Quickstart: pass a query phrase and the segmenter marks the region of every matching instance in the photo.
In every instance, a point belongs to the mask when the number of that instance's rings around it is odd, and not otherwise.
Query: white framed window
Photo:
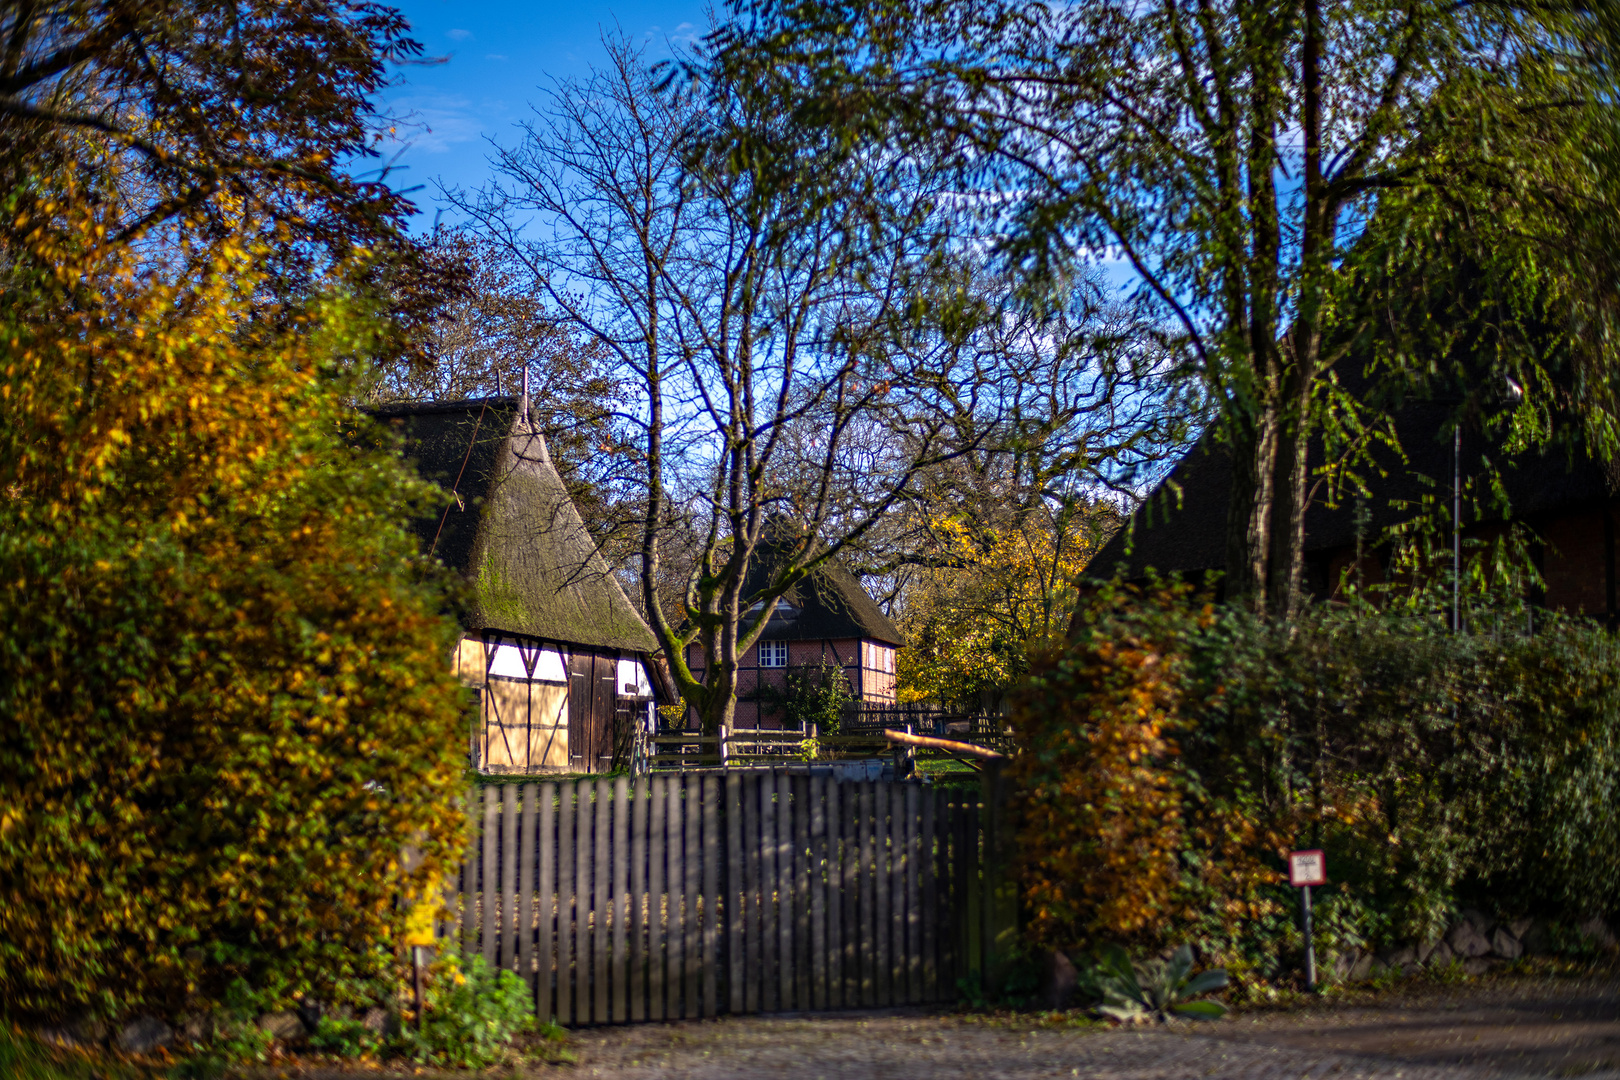
[[[788,652],[787,641],[762,641],[759,646],[759,663],[762,668],[786,668],[788,660]]]
[[[652,697],[650,680],[643,665],[636,659],[621,656],[617,663],[618,692],[624,697]]]
[[[487,675],[518,680],[567,683],[566,668],[560,653],[555,647],[524,644],[503,640],[492,643]]]

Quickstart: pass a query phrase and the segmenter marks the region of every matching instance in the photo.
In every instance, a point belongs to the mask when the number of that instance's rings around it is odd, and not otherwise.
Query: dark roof
[[[1223,568],[1232,464],[1225,448],[1207,433],[1091,563],[1090,573],[1106,576],[1123,564],[1126,577],[1139,577],[1148,566],[1163,571],[1193,572]],[[1385,448],[1375,455],[1378,470],[1362,469],[1372,495],[1365,500],[1369,539],[1417,515],[1410,505],[1430,496],[1449,506],[1453,475],[1452,404],[1424,401],[1406,405],[1395,414],[1395,428],[1406,459]],[[1513,519],[1530,521],[1592,505],[1613,497],[1617,488],[1608,470],[1581,451],[1557,447],[1538,453],[1525,453],[1502,470]],[[1306,511],[1306,554],[1322,553],[1353,546],[1356,539],[1356,499],[1349,493],[1332,508],[1319,496]],[[1485,455],[1501,459],[1500,446],[1465,428],[1462,446],[1463,476],[1479,471]],[[1313,467],[1321,461],[1322,446],[1313,443],[1310,459]],[[1488,520],[1464,520],[1468,524],[1487,524]]]
[[[851,573],[833,561],[823,564],[784,594],[772,616],[764,636],[768,640],[825,640],[855,638],[873,640],[898,646],[905,644],[903,635]],[[781,558],[776,547],[768,541],[757,547],[754,563],[745,582],[744,595],[750,595],[764,587]]]
[[[530,424],[525,401],[510,396],[450,402],[383,406],[373,413],[403,434],[403,452],[422,476],[451,492],[456,501],[436,515],[413,523],[425,550],[465,576],[474,587],[467,628],[502,631],[588,647],[654,652],[655,639],[599,553],[551,460],[544,439]]]

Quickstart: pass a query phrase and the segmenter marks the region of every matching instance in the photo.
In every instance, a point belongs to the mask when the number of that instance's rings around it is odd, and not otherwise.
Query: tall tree
[[[552,458],[597,543],[620,549],[625,543],[627,509],[618,505],[623,485],[619,472],[624,436],[614,414],[621,393],[600,345],[549,312],[522,262],[515,260],[504,244],[463,229],[440,228],[428,240],[428,256],[439,264],[465,268],[465,286],[446,299],[441,312],[418,333],[417,349],[379,364],[367,394],[371,401],[439,401],[518,393],[528,387],[532,418],[547,441]]]
[[[914,490],[919,477],[943,461],[1035,430],[1041,387],[1067,387],[1055,370],[1085,362],[1078,352],[1020,371],[981,334],[962,331],[985,320],[945,318],[983,303],[955,263],[935,258],[953,219],[936,178],[904,156],[850,155],[782,116],[771,81],[659,81],[635,48],[610,41],[611,66],[586,82],[560,84],[518,144],[495,158],[504,181],[477,195],[456,195],[459,204],[527,261],[554,310],[601,343],[632,396],[625,420],[637,429],[637,493],[642,511],[639,569],[644,606],[684,698],[711,732],[732,723],[741,655],[761,637],[780,597],[819,565],[857,548]],[[772,556],[763,575],[758,558],[767,545]]]
[[[356,284],[390,300],[400,329],[391,347],[410,350],[413,330],[430,321],[443,294],[454,291],[459,267],[431,259],[403,227],[413,206],[386,182],[383,169],[368,170],[393,123],[374,103],[395,65],[419,60],[422,51],[397,9],[363,0],[189,0],[180,4],[145,0],[13,0],[0,7],[0,189],[17,204],[0,217],[0,240],[16,248],[19,221],[31,228],[71,228],[71,222],[43,211],[89,197],[105,203],[105,244],[170,244],[183,232],[190,239],[240,237],[247,226],[263,241],[264,290],[281,298],[307,292],[339,265]]]
[[[928,130],[978,192],[1004,258],[1038,285],[1070,261],[1118,255],[1181,332],[1187,372],[1204,383],[1234,468],[1227,542],[1227,594],[1287,614],[1301,597],[1309,440],[1332,388],[1331,371],[1358,341],[1382,334],[1384,355],[1398,364],[1431,362],[1398,337],[1386,305],[1354,303],[1359,284],[1419,272],[1431,237],[1465,231],[1479,255],[1474,294],[1493,319],[1529,322],[1553,316],[1601,341],[1584,354],[1592,415],[1612,415],[1614,305],[1606,253],[1581,237],[1583,221],[1614,219],[1613,12],[1577,2],[1456,4],[1433,0],[1114,0],[1059,8],[1037,3],[966,4],[950,0],[765,0],[739,4],[715,47],[730,76],[785,66],[804,90],[784,106],[804,124],[837,133],[845,143],[876,146],[893,130]]]

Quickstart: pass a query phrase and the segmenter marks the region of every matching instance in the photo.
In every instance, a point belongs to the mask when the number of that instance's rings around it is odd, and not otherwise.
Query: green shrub
[[[8,517],[0,541],[0,1000],[11,1017],[57,1022],[91,1012],[110,1018],[202,1012],[236,981],[334,1000],[347,979],[377,972],[375,945],[397,934],[400,892],[422,887],[457,849],[463,824],[453,809],[464,755],[459,690],[445,663],[456,630],[404,524],[432,495],[387,449],[357,451],[342,432],[355,424],[344,367],[373,346],[372,323],[345,301],[317,299],[298,311],[268,309],[258,288],[262,253],[226,245],[194,275],[145,254],[132,266],[78,267],[95,286],[38,311],[7,303],[0,318],[0,397],[9,403],[0,434],[0,481]],[[414,842],[425,859],[413,876],[399,866],[404,845]]]
[[[808,730],[813,726],[822,735],[837,734],[845,706],[855,699],[843,668],[825,655],[817,665],[795,665],[787,670],[782,688],[766,684],[759,689],[759,698],[765,708],[775,713],[785,729]],[[807,759],[813,759],[817,749],[811,746],[807,751]]]
[[[374,1056],[383,1049],[383,1035],[369,1028],[362,1019],[326,1014],[320,1018],[310,1040],[312,1048],[335,1056],[352,1058]]]
[[[1317,955],[1436,936],[1462,907],[1566,921],[1620,909],[1620,849],[1592,839],[1620,834],[1620,654],[1604,629],[1584,620],[1541,615],[1536,634],[1451,634],[1439,619],[1356,607],[1314,607],[1286,626],[1196,601],[1188,587],[1165,581],[1143,589],[1109,586],[1090,598],[1073,641],[1039,663],[1014,706],[1013,725],[1025,743],[1015,763],[1025,897],[1032,932],[1042,944],[1077,950],[1123,935],[1145,947],[1192,939],[1243,984],[1273,980],[1297,966],[1301,950],[1296,891],[1285,885],[1283,857],[1291,846],[1326,849],[1331,885],[1315,891]],[[1472,613],[1474,626],[1524,625],[1483,608]],[[1135,925],[1107,916],[1131,912]]]
[[[513,971],[491,969],[480,955],[474,958],[464,973],[454,952],[436,961],[427,975],[420,1026],[406,1024],[398,1039],[398,1048],[403,1055],[422,1064],[481,1069],[498,1063],[513,1054],[514,1039],[538,1031],[551,1038],[561,1034],[553,1025],[539,1026],[528,987]]]
[[[1095,986],[1100,1003],[1095,1011],[1124,1022],[1151,1020],[1164,1022],[1180,1018],[1195,1019],[1217,1019],[1228,1012],[1224,1005],[1205,999],[1205,995],[1224,988],[1227,983],[1227,972],[1218,968],[1192,975],[1193,957],[1191,947],[1183,943],[1169,958],[1132,962],[1123,948],[1112,944],[1101,949],[1089,974],[1089,982]]]

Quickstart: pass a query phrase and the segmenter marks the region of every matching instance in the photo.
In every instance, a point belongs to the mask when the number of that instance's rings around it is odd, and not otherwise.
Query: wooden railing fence
[[[955,1000],[961,981],[991,975],[1011,924],[1012,897],[1002,876],[995,799],[987,812],[979,787],[938,788],[915,783],[849,782],[801,771],[764,769],[485,786],[470,796],[473,841],[449,899],[453,920],[440,928],[443,939],[529,981],[539,1014],[572,1025],[702,1017],[733,1013],[873,1007]]]

